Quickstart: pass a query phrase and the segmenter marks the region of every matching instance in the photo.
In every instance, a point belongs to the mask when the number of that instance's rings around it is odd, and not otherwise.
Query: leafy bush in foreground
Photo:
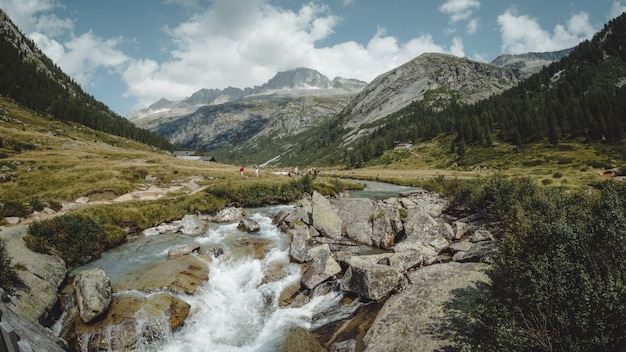
[[[103,227],[90,219],[79,215],[69,214],[42,221],[35,222],[29,225],[28,235],[24,238],[28,247],[32,250],[39,252],[59,255],[64,260],[68,266],[76,266],[82,264],[99,257],[104,250],[112,246]]]
[[[481,351],[621,351],[626,341],[626,197],[626,185],[605,184],[601,194],[571,194],[555,189],[542,189],[529,181],[493,179],[486,182],[475,202],[487,208],[487,213],[503,215],[502,252],[488,272],[491,281],[472,305],[466,305],[464,323],[456,327],[456,341],[462,346]]]

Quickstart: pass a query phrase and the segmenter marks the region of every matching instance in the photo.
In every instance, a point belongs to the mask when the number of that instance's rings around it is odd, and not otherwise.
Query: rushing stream
[[[253,235],[237,230],[237,224],[212,224],[204,234],[198,237],[181,236],[170,233],[143,237],[103,254],[100,259],[75,270],[72,275],[84,270],[97,267],[104,268],[113,285],[131,271],[136,271],[153,263],[167,260],[167,250],[196,241],[204,245],[220,245],[225,253],[209,262],[209,280],[192,295],[178,295],[182,299],[191,305],[192,316],[186,320],[184,326],[158,341],[142,345],[145,351],[278,351],[289,328],[297,326],[309,329],[350,316],[358,307],[359,302],[349,305],[339,305],[344,295],[338,291],[316,295],[307,303],[298,308],[278,307],[279,296],[283,289],[301,280],[300,265],[290,263],[289,248],[286,237],[271,222],[272,218],[283,206],[247,210],[248,215],[260,224],[261,230]],[[368,182],[366,191],[353,193],[353,197],[381,198],[393,196],[409,188]],[[239,239],[252,238],[269,240],[265,256],[261,259],[253,258],[241,251],[236,243]],[[269,271],[275,272],[278,267],[281,274],[268,276]]]

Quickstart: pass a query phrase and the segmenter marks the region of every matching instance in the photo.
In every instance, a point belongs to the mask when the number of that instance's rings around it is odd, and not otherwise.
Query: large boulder
[[[282,220],[291,225],[295,224],[299,222],[303,222],[304,224],[311,225],[312,221],[312,205],[310,199],[301,199],[294,207],[292,211]]]
[[[257,222],[251,218],[247,217],[244,217],[239,223],[237,228],[241,231],[244,231],[250,233],[254,232],[258,232],[260,230],[260,226],[258,222]]]
[[[196,236],[200,235],[204,233],[208,227],[208,224],[198,217],[200,216],[188,214],[182,218],[180,225],[180,231],[185,235]]]
[[[332,205],[337,209],[337,213],[344,224],[346,237],[350,238],[360,243],[368,245],[372,245],[372,219],[376,209],[373,202],[369,199],[363,198],[343,198],[333,201]]]
[[[398,253],[402,253],[406,257],[423,257],[425,263],[430,263],[436,258],[441,251],[449,246],[448,238],[453,236],[452,228],[447,223],[439,223],[424,211],[417,209],[409,209],[409,215],[404,222],[404,226],[406,238],[395,245],[392,249]]]
[[[311,202],[312,210],[312,218],[313,226],[324,236],[333,239],[341,239],[342,235],[342,220],[332,206],[329,200],[319,193],[314,191]]]
[[[398,288],[404,275],[397,269],[397,256],[393,255],[384,254],[378,255],[354,256],[347,260],[349,266],[340,284],[341,290],[352,292],[371,300],[379,300],[385,298]]]
[[[498,255],[500,251],[499,241],[482,241],[480,242],[474,243],[468,251],[464,252],[458,251],[453,257],[453,261],[464,262],[479,262],[490,263],[493,261],[493,257]]]
[[[412,208],[408,210],[408,215],[403,221],[404,229],[406,238],[410,238],[415,237],[419,238],[425,235],[428,235],[431,228],[438,225],[438,223],[431,215],[424,211],[420,209],[416,208]]]
[[[293,229],[288,230],[288,232],[291,236],[290,257],[296,261],[302,263],[309,261],[312,259],[308,252],[309,250],[308,242],[311,237],[308,228],[305,226],[299,226],[295,225]]]
[[[362,198],[342,198],[332,202],[344,224],[346,238],[347,237],[360,243],[381,248],[389,248],[394,242],[398,229],[402,227],[400,220],[399,212],[395,208],[388,206],[382,206],[383,203],[378,204],[368,199]]]
[[[80,272],[74,279],[73,284],[75,292],[77,306],[79,310],[80,317],[85,323],[89,323],[105,314],[109,307],[112,297],[112,292],[111,283],[105,272],[102,268],[95,268]]]
[[[485,272],[487,265],[473,263],[463,264],[450,262],[450,263],[427,266],[409,273],[409,280],[411,284],[404,288],[403,291],[393,296],[386,301],[364,338],[367,352],[408,351],[442,351],[451,349],[450,342],[439,337],[446,324],[443,307],[453,296],[457,296],[460,289],[468,295],[476,293],[476,282],[487,282],[488,278]]]
[[[328,244],[324,244],[313,247],[311,247],[308,253],[312,260],[306,271],[304,273],[301,280],[305,287],[312,289],[321,283],[341,272],[341,266],[333,259],[331,251]]]
[[[108,313],[104,319],[92,324],[86,324],[80,319],[76,319],[76,312],[71,309],[68,313],[61,334],[69,343],[71,351],[131,351],[140,350],[144,343],[167,336],[173,330],[181,326],[188,315],[190,308],[189,304],[178,298],[168,293],[158,293],[147,297],[139,294],[126,294],[114,297]]]
[[[243,208],[239,207],[240,208],[234,207],[229,207],[219,211],[217,214],[208,217],[209,221],[219,223],[232,223],[236,222],[240,220],[245,216],[245,212]]]
[[[420,209],[434,217],[439,217],[448,206],[449,202],[443,195],[428,191],[418,190],[416,191],[411,191],[400,193],[400,202],[408,204],[415,204],[419,210]]]

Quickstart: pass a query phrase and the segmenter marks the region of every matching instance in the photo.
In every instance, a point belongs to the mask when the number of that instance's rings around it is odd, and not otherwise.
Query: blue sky
[[[551,51],[572,47],[585,39],[589,39],[611,19],[626,11],[626,0],[524,0],[512,1],[490,0],[329,0],[325,1],[269,0],[0,0],[0,6],[28,37],[89,93],[123,116],[133,109],[144,108],[162,98],[173,100],[182,99],[203,88],[250,87],[263,84],[278,72],[300,67],[314,68],[331,79],[338,76],[368,81],[426,52],[441,52],[488,62],[500,54]]]

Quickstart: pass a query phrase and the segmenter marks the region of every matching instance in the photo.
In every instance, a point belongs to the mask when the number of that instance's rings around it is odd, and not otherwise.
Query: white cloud
[[[20,30],[28,35],[41,50],[56,63],[60,66],[62,70],[83,86],[92,84],[96,70],[101,67],[118,69],[128,61],[128,57],[116,48],[121,39],[106,39],[89,32],[76,36],[73,32],[74,27],[71,19],[62,19],[50,12],[64,5],[56,0],[0,0],[0,7],[6,10],[13,21],[20,24]]]
[[[107,39],[96,36],[90,31],[72,39],[64,44],[66,50],[61,58],[57,61],[61,68],[78,82],[84,85],[90,84],[94,80],[93,73],[100,67],[111,68],[115,70],[123,66],[129,59],[124,53],[117,49],[120,39]]]
[[[297,12],[272,6],[262,0],[244,0],[235,2],[228,0],[216,0],[211,7],[175,27],[166,29],[176,47],[171,53],[172,59],[161,63],[145,60],[140,60],[128,68],[123,77],[129,87],[125,95],[138,98],[138,106],[144,107],[163,97],[170,99],[181,99],[202,88],[248,87],[264,83],[277,72],[300,67],[314,68],[332,79],[337,76],[371,81],[378,75],[400,65],[425,52],[446,52],[463,56],[463,46],[461,41],[455,40],[448,49],[442,45],[435,43],[431,35],[425,34],[402,43],[395,37],[387,35],[382,27],[365,45],[350,41],[326,47],[316,47],[319,42],[331,35],[339,20],[328,7],[314,2],[303,5]]]
[[[274,0],[216,0],[208,2],[197,0],[164,0],[166,4],[179,7],[191,15],[183,22],[164,28],[164,33],[168,36],[163,42],[164,47],[169,47],[169,59],[158,61],[150,57],[130,57],[121,50],[121,43],[131,40],[127,38],[105,38],[94,32],[76,33],[71,18],[57,18],[53,13],[64,5],[60,0],[0,0],[0,5],[20,27],[55,62],[69,75],[83,86],[97,86],[99,81],[119,75],[127,87],[122,96],[137,100],[136,108],[149,105],[161,98],[181,99],[202,88],[249,87],[264,83],[277,72],[300,67],[313,68],[332,78],[337,76],[371,81],[378,75],[396,67],[426,52],[442,52],[464,56],[463,41],[457,37],[447,44],[437,43],[430,34],[426,33],[401,42],[396,36],[388,35],[382,27],[365,43],[348,41],[328,46],[320,46],[321,41],[330,37],[341,19],[333,13],[329,7],[318,1],[307,2],[297,10],[287,10],[276,6]],[[454,11],[452,4],[463,4],[471,10],[477,8],[477,0],[464,1],[449,1],[445,11]],[[343,0],[342,5],[355,5],[357,1]],[[110,77],[97,76],[104,71],[114,75]]]
[[[470,20],[466,26],[466,30],[468,34],[473,34],[477,32],[479,25],[479,20],[475,18],[475,19]]]
[[[0,0],[0,7],[7,13],[14,23],[19,24],[19,29],[25,33],[39,32],[51,37],[56,37],[72,30],[73,24],[70,19],[61,19],[48,12],[63,5],[57,0]]]
[[[474,11],[480,7],[480,2],[477,0],[448,0],[442,5],[438,8],[440,12],[450,16],[450,21],[454,23],[461,20],[465,20],[471,17]]]
[[[508,10],[498,16],[498,22],[500,29],[502,40],[502,44],[501,48],[502,52],[516,54],[530,52],[537,52],[554,51],[572,47],[578,44],[583,40],[591,38],[596,31],[589,21],[589,16],[586,12],[582,12],[572,15],[565,25],[559,24],[554,27],[552,34],[541,27],[537,19],[524,15],[517,15],[512,10]]]
[[[626,4],[623,4],[622,1],[613,1],[608,17],[608,19],[612,19],[619,16],[626,11]]]
[[[451,47],[450,49],[450,53],[454,55],[459,57],[463,57],[465,56],[464,49],[463,41],[460,37],[455,37],[454,39],[453,37],[453,42]]]

